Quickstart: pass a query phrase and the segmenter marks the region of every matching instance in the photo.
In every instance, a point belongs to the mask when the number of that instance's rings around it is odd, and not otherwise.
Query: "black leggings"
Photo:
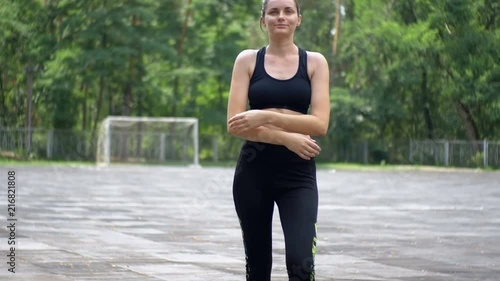
[[[233,196],[236,209],[242,230],[246,257],[246,281],[270,281],[272,265],[272,220],[275,201],[279,209],[280,218],[284,234],[286,251],[286,265],[290,281],[314,280],[314,257],[316,249],[316,227],[318,203],[318,196],[316,180],[316,169],[314,160],[305,160],[283,146],[246,141],[241,151],[235,173],[233,185]]]

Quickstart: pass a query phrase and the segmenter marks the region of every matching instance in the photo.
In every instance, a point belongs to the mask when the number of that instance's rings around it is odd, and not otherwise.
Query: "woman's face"
[[[293,33],[297,26],[300,25],[301,17],[298,13],[296,4],[294,0],[269,0],[264,12],[264,16],[261,20],[262,24],[268,28],[270,34],[288,34]]]

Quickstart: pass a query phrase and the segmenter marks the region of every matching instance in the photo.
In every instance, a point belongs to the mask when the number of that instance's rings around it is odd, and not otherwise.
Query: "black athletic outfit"
[[[246,265],[247,281],[270,281],[272,264],[272,220],[275,201],[278,207],[285,239],[286,253],[286,264],[290,281],[294,280],[314,280],[314,256],[316,249],[316,227],[318,203],[318,196],[316,178],[316,168],[314,159],[304,160],[284,146],[246,140],[242,148],[235,172],[233,187],[233,196],[237,214],[241,225],[246,256]],[[264,63],[266,47],[258,51],[255,69],[250,81],[249,92],[249,101],[251,109],[278,108],[286,108],[307,114],[311,98],[310,81],[307,72],[307,53],[299,47],[299,65],[297,73],[292,78],[285,80],[277,80],[266,73]]]

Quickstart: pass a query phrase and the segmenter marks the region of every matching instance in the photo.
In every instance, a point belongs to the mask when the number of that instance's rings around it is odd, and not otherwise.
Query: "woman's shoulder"
[[[251,49],[247,49],[242,51],[241,51],[236,58],[235,63],[235,65],[238,65],[243,67],[247,67],[252,69],[255,64],[256,59],[258,50]]]
[[[247,49],[242,51],[241,51],[236,58],[236,61],[243,62],[249,62],[255,60],[256,56],[257,58],[257,52],[260,50]]]
[[[307,53],[307,64],[309,77],[312,78],[316,72],[323,72],[325,71],[328,72],[329,66],[328,68],[328,63],[324,55],[318,52],[306,51]]]
[[[248,72],[249,76],[251,76],[253,72],[253,70],[256,64],[256,59],[258,50],[248,49],[241,51],[236,58],[234,65],[234,68],[244,70]]]
[[[316,63],[321,63],[319,64],[326,62],[326,59],[323,54],[319,53],[320,52],[306,51],[307,55],[308,62],[309,61]]]

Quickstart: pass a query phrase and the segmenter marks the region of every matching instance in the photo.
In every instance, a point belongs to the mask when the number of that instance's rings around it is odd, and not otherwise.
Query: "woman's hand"
[[[318,155],[321,150],[321,148],[317,145],[315,140],[310,137],[310,136],[297,133],[289,133],[286,139],[285,146],[290,150],[296,153],[300,157],[306,160],[309,160],[314,157]]]
[[[268,122],[269,116],[269,112],[262,110],[250,110],[237,114],[228,120],[228,128],[236,132],[241,132],[250,129],[256,128],[260,126],[264,125]]]

